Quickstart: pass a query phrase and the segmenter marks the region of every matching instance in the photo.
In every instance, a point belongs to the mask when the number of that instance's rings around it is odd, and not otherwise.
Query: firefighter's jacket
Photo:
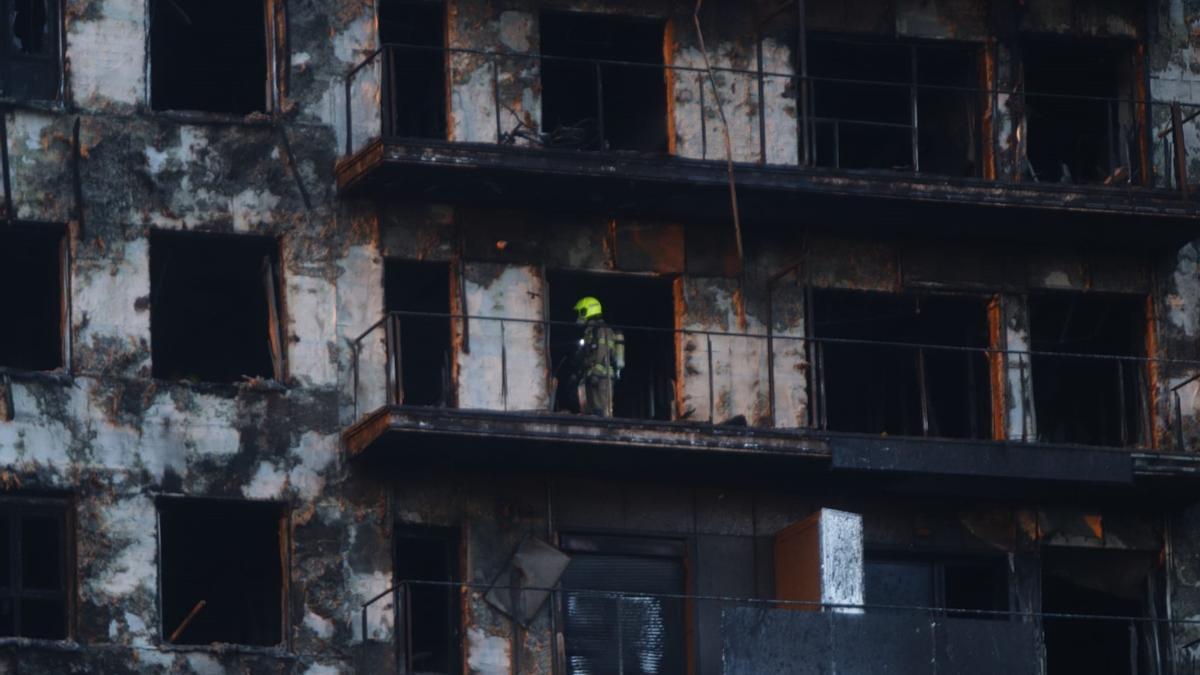
[[[608,326],[602,319],[594,319],[585,323],[583,336],[576,358],[576,379],[582,380],[588,377],[616,378],[625,365],[625,354],[624,337],[621,331]]]

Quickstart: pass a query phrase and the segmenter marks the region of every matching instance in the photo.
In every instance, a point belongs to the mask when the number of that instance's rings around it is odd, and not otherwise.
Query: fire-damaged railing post
[[[387,405],[399,405],[404,401],[403,384],[403,372],[401,360],[400,341],[400,333],[401,329],[399,315],[390,312],[385,323],[385,332],[387,368],[386,374],[387,386]]]
[[[1173,420],[1176,443],[1176,451],[1184,451],[1184,438],[1182,408],[1180,390],[1184,387],[1200,379],[1200,373],[1198,373],[1172,386],[1170,392],[1171,392],[1173,408]]]
[[[345,80],[344,92],[345,100],[344,110],[345,116],[345,153],[347,157],[353,155],[353,128],[352,119],[353,109],[351,101],[352,85],[355,70],[348,74]]]
[[[496,54],[492,54],[490,60],[492,79],[493,107],[496,130],[496,143],[502,143],[503,133],[502,128],[500,96],[499,71],[499,60]]]
[[[912,164],[914,173],[920,173],[919,142],[919,95],[917,82],[918,76],[918,61],[916,45],[910,45],[910,84],[909,88],[911,129],[910,131]]]
[[[599,145],[600,150],[606,150],[606,133],[605,126],[604,103],[603,69],[601,64],[598,61],[595,65],[596,85],[597,107],[597,129]]]
[[[394,48],[386,45],[383,49],[383,55],[381,77],[381,85],[385,89],[381,96],[382,109],[380,122],[382,134],[385,138],[395,136],[395,118],[397,114],[394,72]]]
[[[1187,158],[1186,147],[1183,132],[1183,122],[1180,102],[1176,101],[1170,105],[1171,114],[1176,180],[1181,197],[1185,199],[1189,197],[1187,174]]]

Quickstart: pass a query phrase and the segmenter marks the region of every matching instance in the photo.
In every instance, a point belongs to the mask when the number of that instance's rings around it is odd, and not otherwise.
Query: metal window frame
[[[43,0],[48,13],[46,34],[53,42],[44,49],[42,54],[35,55],[15,53],[12,49],[12,36],[8,21],[0,19],[0,98],[15,98],[12,94],[3,89],[3,83],[12,81],[12,66],[13,62],[40,63],[44,64],[46,71],[52,73],[55,79],[54,96],[47,99],[35,97],[21,97],[22,100],[45,100],[58,103],[63,97],[65,77],[63,66],[64,32],[64,0]],[[0,0],[0,18],[8,16],[15,0]]]
[[[0,498],[0,519],[8,520],[9,578],[0,582],[0,597],[13,603],[13,624],[12,637],[24,637],[21,622],[21,601],[27,599],[56,600],[62,603],[63,640],[73,640],[75,611],[74,592],[74,577],[71,571],[74,567],[74,523],[70,499],[66,497],[6,496]],[[57,590],[39,589],[24,589],[22,574],[21,528],[25,518],[30,516],[51,516],[57,523],[59,586]]]

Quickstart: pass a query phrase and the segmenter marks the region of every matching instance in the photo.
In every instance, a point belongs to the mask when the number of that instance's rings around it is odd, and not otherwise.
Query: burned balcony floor
[[[743,478],[756,481],[874,483],[890,489],[948,491],[982,488],[1004,495],[1035,492],[1061,493],[1063,486],[1118,494],[1149,490],[1160,496],[1186,493],[1200,476],[1200,459],[1190,455],[1007,441],[913,438],[799,429],[785,430],[701,423],[611,419],[570,414],[498,412],[410,406],[388,406],[375,411],[343,431],[342,442],[349,461],[388,473],[434,470],[519,472],[572,471],[619,475],[630,473],[699,480]]]
[[[917,232],[935,227],[951,236],[1019,240],[1067,239],[1084,233],[1095,242],[1131,242],[1149,246],[1182,242],[1194,236],[1200,211],[1194,202],[1181,200],[1175,191],[1143,188],[1022,182],[1001,183],[971,178],[953,178],[904,173],[739,163],[734,169],[743,219],[761,224],[794,225],[796,212],[809,213],[814,222],[869,223],[906,224]],[[682,220],[705,218],[728,211],[729,176],[724,162],[652,154],[599,152],[431,140],[378,139],[337,165],[337,183],[341,197],[402,199],[411,196],[435,202],[493,207],[534,206],[548,210],[580,209]],[[1141,227],[1130,229],[1134,217]],[[868,234],[872,225],[860,225]]]

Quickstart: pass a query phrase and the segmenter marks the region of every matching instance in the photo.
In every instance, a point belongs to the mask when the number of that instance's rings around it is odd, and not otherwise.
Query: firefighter
[[[584,387],[584,404],[581,409],[584,414],[613,417],[613,391],[614,381],[619,379],[625,364],[625,353],[624,336],[620,331],[609,326],[604,321],[601,303],[594,297],[588,296],[579,300],[574,307],[577,314],[577,323],[584,325],[584,332],[573,360],[574,369],[573,378]]]

